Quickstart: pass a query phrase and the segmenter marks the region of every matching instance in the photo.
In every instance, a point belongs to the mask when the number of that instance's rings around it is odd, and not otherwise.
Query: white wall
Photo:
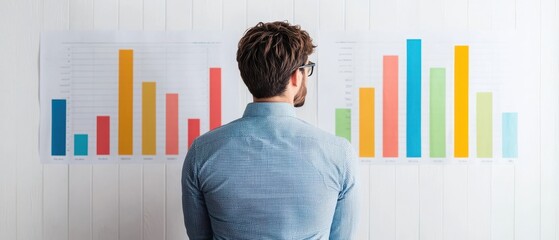
[[[0,239],[185,239],[180,200],[180,165],[41,165],[38,156],[38,129],[39,113],[38,90],[38,53],[40,32],[52,30],[243,30],[259,21],[286,20],[301,25],[316,37],[321,30],[359,30],[444,31],[450,29],[469,31],[514,30],[527,34],[539,44],[541,65],[537,81],[540,85],[540,126],[531,131],[540,131],[541,153],[527,164],[496,166],[485,165],[403,166],[362,165],[363,201],[361,239],[536,239],[559,240],[559,0],[402,0],[398,1],[358,0],[120,0],[0,0]],[[304,119],[316,125],[316,86],[310,85],[311,89],[306,107],[297,113]]]

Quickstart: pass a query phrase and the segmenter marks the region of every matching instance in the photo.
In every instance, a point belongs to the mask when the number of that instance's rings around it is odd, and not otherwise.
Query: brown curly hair
[[[301,29],[299,25],[291,25],[287,22],[279,21],[266,23],[260,22],[255,26],[247,30],[238,43],[237,57],[236,58],[242,79],[253,96],[257,98],[265,98],[280,95],[285,91],[291,74],[301,66],[305,64],[309,55],[313,53],[315,47],[312,42],[312,39],[306,31]]]

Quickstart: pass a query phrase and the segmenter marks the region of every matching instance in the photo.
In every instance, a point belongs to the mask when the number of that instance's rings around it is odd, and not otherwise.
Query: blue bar
[[[74,137],[74,156],[87,156],[88,154],[88,135],[86,134],[75,134]]]
[[[406,104],[407,108],[406,131],[407,134],[406,139],[406,152],[407,157],[421,157],[421,60],[421,39],[407,39],[407,99]]]
[[[52,108],[51,119],[51,156],[66,156],[66,99],[52,99],[51,108]]]
[[[502,153],[504,158],[518,158],[518,144],[517,131],[518,117],[517,113],[502,113],[502,145],[503,143]]]

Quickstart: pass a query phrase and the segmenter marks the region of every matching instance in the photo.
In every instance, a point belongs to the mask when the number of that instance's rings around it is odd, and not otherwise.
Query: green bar
[[[336,109],[335,126],[336,124],[335,129],[336,136],[342,137],[346,139],[351,142],[351,109],[347,109],[343,108],[341,109]]]
[[[492,92],[481,92],[476,94],[476,117],[477,135],[477,158],[491,158],[493,155],[493,130],[492,121],[493,123],[492,115],[493,109]]]
[[[442,158],[446,157],[446,122],[445,118],[446,114],[446,99],[445,95],[446,85],[445,81],[446,75],[445,68],[430,68],[430,104],[429,109],[430,129],[430,157],[435,158]]]

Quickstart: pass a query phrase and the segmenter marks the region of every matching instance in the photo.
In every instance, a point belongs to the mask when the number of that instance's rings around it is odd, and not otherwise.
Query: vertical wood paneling
[[[165,239],[166,211],[166,166],[163,164],[144,164],[143,179],[143,209],[142,214],[143,223],[142,227],[144,240],[152,239],[156,240]],[[150,30],[163,31],[165,30],[165,10],[164,6],[157,7],[153,6],[156,4],[153,0],[144,0],[144,30],[147,30],[149,25]],[[157,24],[149,22],[154,20],[161,21]],[[174,221],[179,221],[182,219],[174,219]],[[154,3],[147,4],[147,2],[154,2]],[[148,15],[150,19],[147,19]],[[158,129],[162,131],[164,129]]]
[[[252,26],[261,21],[263,22],[276,21],[286,21],[293,22],[293,7],[294,3],[293,1],[277,0],[247,0],[247,22],[248,26]]]
[[[492,177],[491,208],[491,239],[514,239],[515,216],[514,212],[515,206],[515,167],[512,165],[504,165],[500,166],[493,166],[492,173]]]
[[[406,32],[413,33],[417,33],[420,28],[420,0],[402,0],[397,2],[397,12],[398,24],[397,29],[401,30],[405,30]]]
[[[0,78],[0,83],[2,86],[0,89],[0,110],[3,113],[0,119],[0,133],[9,141],[1,141],[0,148],[0,153],[3,157],[0,160],[0,239],[17,239],[17,164],[16,141],[11,141],[17,137],[17,123],[18,117],[14,114],[18,104],[13,104],[13,100],[15,96],[15,87],[16,71],[11,64],[17,52],[16,48],[11,47],[16,45],[19,40],[16,34],[18,27],[8,21],[0,21],[0,32],[4,33],[0,40],[0,72],[4,76]],[[0,15],[7,19],[14,19],[18,13],[16,6],[13,2],[7,1],[0,1]]]
[[[470,31],[481,31],[485,32],[491,30],[492,24],[492,11],[491,7],[494,0],[468,0],[468,12],[472,14],[468,14],[468,27]]]
[[[468,0],[445,0],[444,3],[444,14],[445,18],[444,20],[445,26],[445,30],[451,30],[460,31],[467,30],[468,26],[469,13],[468,8]]]
[[[93,167],[90,165],[69,165],[68,185],[68,239],[91,239],[92,235],[92,231],[91,227],[92,223],[92,194],[92,171]],[[69,27],[71,31],[86,31],[93,30],[94,26],[94,18],[93,13],[94,7],[94,0],[79,0],[75,1],[70,1],[69,12]]]
[[[127,239],[131,240],[138,239],[143,239],[143,229],[144,225],[143,210],[144,196],[143,192],[144,166],[141,164],[120,164],[118,177],[119,181],[118,187],[119,200],[118,204],[119,214],[119,239]],[[119,10],[118,14],[119,18],[118,27],[120,31],[135,31],[143,29],[143,1],[133,0],[119,0]],[[136,77],[134,79],[134,89],[140,91],[143,79]],[[134,122],[134,133],[141,133],[141,120]],[[140,151],[141,143],[141,139],[134,143],[135,152]],[[142,112],[134,112],[135,119],[141,119],[137,116]],[[139,103],[141,97],[137,97],[134,102]]]
[[[341,31],[345,30],[345,1],[341,0],[321,0],[318,5],[319,9],[319,25],[320,31]]]
[[[419,239],[419,220],[420,216],[419,207],[420,196],[419,181],[419,166],[397,166],[395,170],[395,222],[396,220],[395,229],[396,234],[395,238],[399,240],[406,240]]]
[[[166,1],[156,0],[143,0],[143,30],[148,31],[165,31],[166,27]]]
[[[370,165],[370,199],[369,203],[370,219],[369,234],[370,238],[374,238],[388,240],[392,240],[396,239],[396,220],[395,211],[396,205],[395,166],[374,165]]]
[[[420,167],[419,179],[420,186],[419,188],[420,198],[419,202],[420,204],[419,239],[439,240],[443,240],[443,170],[443,166],[433,166],[425,165]]]
[[[12,33],[17,41],[12,47],[16,48],[16,54],[11,57],[11,61],[9,65],[13,70],[8,72],[8,78],[14,81],[14,94],[10,102],[18,104],[13,114],[16,120],[15,125],[11,126],[17,129],[16,135],[7,141],[14,141],[15,155],[14,160],[17,164],[17,227],[17,239],[43,239],[43,167],[38,160],[38,134],[37,127],[39,123],[39,105],[37,100],[38,92],[38,68],[37,64],[41,24],[43,14],[42,9],[42,1],[36,0],[14,1],[10,3],[15,5],[13,18],[4,20],[14,24]]]
[[[516,1],[504,0],[492,0],[491,11],[491,18],[492,30],[512,30],[516,29],[516,24],[517,20],[516,18],[517,12]]]
[[[350,0],[345,2],[345,31],[368,31],[370,22],[369,20],[370,0]]]
[[[444,10],[444,0],[422,0],[419,7],[419,15],[420,29],[430,31],[441,31],[444,27],[444,17],[445,19]]]
[[[165,222],[165,235],[166,239],[171,240],[187,239],[182,212],[182,203],[181,198],[182,194],[181,183],[181,177],[182,163],[168,163],[166,166],[166,177]],[[166,31],[183,30],[188,30],[192,29],[193,17],[193,13],[192,8],[193,4],[192,0],[167,0],[166,23]]]
[[[397,1],[370,0],[370,5],[370,11],[369,11],[371,15],[369,16],[370,22],[370,29],[377,31],[383,31],[396,29],[399,24],[398,22]]]
[[[444,166],[443,205],[443,239],[448,240],[467,240],[467,228],[468,224],[467,220],[468,204],[467,200],[468,200],[467,188],[468,182],[468,166],[464,165],[449,165]]]
[[[549,140],[543,141],[541,149],[542,153],[541,173],[542,203],[542,224],[541,228],[542,234],[542,239],[551,239],[559,237],[559,182],[559,162],[556,157],[559,151],[556,146],[559,146],[559,113],[559,109],[555,106],[559,103],[557,93],[557,89],[559,89],[559,57],[559,40],[559,21],[556,11],[556,1],[552,0],[542,0],[541,9],[541,29],[541,48],[546,50],[541,52],[541,71],[542,73],[540,103],[543,109],[547,109],[547,116],[541,118],[541,138]],[[546,209],[551,209],[548,211],[543,211]]]
[[[478,166],[469,166],[468,173],[468,200],[467,198],[468,206],[468,233],[467,235],[470,240],[491,240],[491,177],[492,167],[488,165],[480,165]]]
[[[91,223],[92,239],[99,240],[119,239],[119,165],[94,165],[92,167],[91,212],[92,210]],[[94,30],[118,30],[119,12],[119,2],[110,0],[94,0]]]
[[[223,14],[222,13],[222,0],[193,0],[193,9],[197,10],[193,12],[193,30],[221,30]]]

